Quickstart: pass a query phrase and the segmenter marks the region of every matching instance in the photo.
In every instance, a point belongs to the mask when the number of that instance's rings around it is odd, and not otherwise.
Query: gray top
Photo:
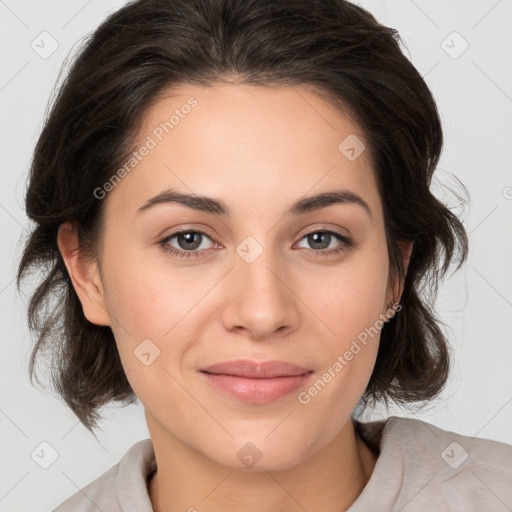
[[[481,512],[485,511],[508,512],[512,511],[512,446],[504,443],[461,435],[444,430],[422,421],[396,417],[391,417],[386,420],[374,422],[355,422],[356,430],[378,456],[374,470],[369,481],[348,512],[387,511],[405,512],[448,511]],[[147,489],[147,481],[157,467],[152,443],[149,438],[132,445],[119,463],[57,507],[53,512],[153,512]]]

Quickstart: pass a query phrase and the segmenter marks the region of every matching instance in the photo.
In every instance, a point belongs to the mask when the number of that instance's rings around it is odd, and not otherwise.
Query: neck
[[[270,512],[289,512],[301,510],[324,510],[328,512],[346,511],[358,497],[372,474],[376,461],[376,456],[356,434],[351,419],[345,424],[336,438],[312,457],[289,469],[278,471],[241,471],[217,464],[189,447],[151,421],[148,422],[157,462],[157,470],[149,484],[149,493],[154,512],[194,511],[207,508],[211,512],[254,512],[264,510]]]

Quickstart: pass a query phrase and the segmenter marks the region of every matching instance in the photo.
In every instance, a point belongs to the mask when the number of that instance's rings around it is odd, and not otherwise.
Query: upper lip
[[[248,360],[234,360],[221,362],[201,369],[202,372],[246,377],[247,378],[269,378],[302,375],[312,371],[292,363],[276,360],[259,362]]]

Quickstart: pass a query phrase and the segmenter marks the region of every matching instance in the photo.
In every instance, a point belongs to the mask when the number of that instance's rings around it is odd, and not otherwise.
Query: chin
[[[228,467],[233,470],[247,472],[281,471],[295,467],[306,459],[311,455],[310,451],[305,449],[305,441],[296,443],[285,442],[282,437],[278,440],[276,436],[275,443],[269,442],[269,439],[262,438],[261,440],[233,439],[226,445],[222,453],[219,453],[217,445],[210,451],[202,453],[216,463]]]

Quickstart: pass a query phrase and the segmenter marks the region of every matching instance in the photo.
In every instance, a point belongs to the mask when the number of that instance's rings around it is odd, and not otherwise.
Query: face
[[[345,115],[304,87],[265,88],[257,86],[221,84],[207,88],[184,85],[149,109],[136,146],[139,155],[120,174],[121,179],[106,185],[105,229],[101,257],[100,310],[82,300],[86,317],[111,326],[129,383],[144,406],[151,434],[172,439],[219,464],[240,468],[243,454],[262,455],[257,470],[286,469],[318,452],[336,438],[365,389],[375,363],[382,320],[396,296],[389,266],[381,201],[361,131]],[[175,202],[165,202],[162,193],[169,191],[214,199],[207,211]],[[243,364],[209,374],[203,371],[214,364],[244,359],[257,364],[254,368]],[[285,364],[266,368],[270,374],[258,373],[257,363],[272,361],[291,363],[302,368],[295,377]],[[338,200],[306,201],[315,195],[339,192]],[[261,378],[248,378],[246,372],[252,370]]]

